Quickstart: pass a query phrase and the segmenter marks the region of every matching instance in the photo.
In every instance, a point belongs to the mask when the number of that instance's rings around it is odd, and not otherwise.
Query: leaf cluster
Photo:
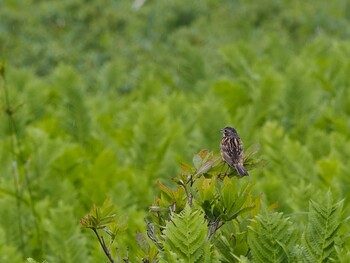
[[[120,234],[125,230],[127,226],[125,222],[120,222],[120,219],[118,220],[115,213],[115,207],[111,204],[108,198],[101,207],[94,205],[90,213],[83,217],[80,221],[81,225],[86,228],[90,228],[95,234],[104,252],[110,261],[114,263],[114,261],[111,249],[112,245],[116,238],[118,234]],[[110,238],[108,245],[105,241],[104,237],[98,232],[102,231],[107,234]]]
[[[203,213],[214,246],[227,262],[251,260],[247,236],[252,218],[259,213],[262,198],[266,204],[276,204],[272,209],[288,217],[300,240],[308,226],[309,200],[324,204],[321,198],[329,189],[336,200],[343,200],[344,212],[348,217],[350,154],[349,128],[350,104],[349,73],[350,69],[349,20],[348,0],[320,1],[286,1],[266,0],[263,5],[256,1],[184,1],[139,1],[29,0],[25,1],[0,1],[0,262],[21,263],[28,257],[51,262],[105,262],[105,257],[97,243],[77,222],[93,203],[101,204],[107,195],[118,208],[118,215],[128,215],[128,228],[123,235],[118,235],[113,244],[120,249],[119,253],[133,258],[153,260],[163,244],[163,230],[171,218],[180,213],[190,203]],[[221,128],[227,125],[235,127],[242,139],[246,156],[245,165],[251,172],[250,180],[237,180],[234,172],[223,167],[217,154]],[[340,261],[349,262],[349,224],[344,223],[337,230],[334,246]],[[155,245],[151,241],[140,250],[135,242],[135,232],[146,233],[148,226]],[[195,165],[176,165],[190,158],[203,147],[213,151],[212,158],[203,151],[195,157]],[[264,163],[256,155],[248,156],[257,149],[248,147],[253,142],[259,142]],[[297,249],[295,255],[309,255],[312,260],[315,252],[304,249]],[[108,243],[109,236],[102,228],[98,230]],[[333,250],[323,254],[337,260]],[[151,216],[145,209],[153,202]],[[173,183],[168,179],[180,173]],[[233,193],[220,191],[233,188]],[[264,166],[263,170],[251,168]]]
[[[343,238],[340,229],[343,224],[343,201],[334,203],[332,195],[329,191],[320,202],[310,201],[310,206],[307,215],[307,226],[303,228],[297,225],[296,217],[287,217],[281,212],[276,212],[276,205],[267,206],[265,201],[260,197],[252,198],[252,186],[248,178],[223,176],[216,171],[219,163],[215,161],[217,157],[206,150],[202,150],[193,159],[193,168],[188,165],[181,165],[185,169],[180,176],[174,180],[180,185],[174,191],[159,182],[161,195],[150,209],[153,214],[153,222],[148,222],[147,235],[159,250],[158,256],[161,262],[211,262],[215,261],[222,262],[325,262],[339,260],[340,251],[344,249],[344,243],[338,243]],[[198,177],[192,177],[204,170],[206,170]],[[187,177],[187,184],[182,180]]]

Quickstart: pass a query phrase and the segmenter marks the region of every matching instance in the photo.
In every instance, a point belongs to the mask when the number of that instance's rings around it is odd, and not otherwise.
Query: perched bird
[[[220,131],[223,133],[223,137],[220,144],[220,150],[223,161],[227,163],[230,167],[235,169],[241,177],[242,176],[247,176],[249,175],[246,169],[244,168],[243,163],[243,146],[240,138],[237,133],[235,129],[231,127],[226,127]]]

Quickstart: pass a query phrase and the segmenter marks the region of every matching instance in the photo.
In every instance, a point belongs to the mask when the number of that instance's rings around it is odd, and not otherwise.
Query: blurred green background
[[[166,182],[180,171],[179,162],[190,162],[194,154],[204,148],[219,153],[220,129],[228,125],[235,127],[243,140],[245,148],[258,143],[261,148],[260,153],[268,163],[265,169],[250,171],[256,193],[263,192],[268,203],[278,202],[280,211],[292,216],[303,217],[300,212],[307,210],[310,198],[317,200],[330,188],[336,199],[345,199],[348,206],[350,178],[350,88],[350,2],[345,0],[321,1],[234,0],[156,1],[31,0],[25,1],[0,1],[0,49],[3,69],[0,90],[0,262],[24,262],[27,257],[54,262],[106,262],[105,258],[91,232],[80,229],[79,219],[88,212],[93,203],[101,204],[107,196],[116,204],[120,215],[126,217],[129,225],[128,231],[118,241],[121,249],[128,247],[133,251],[135,231],[145,231],[143,219],[158,192],[156,185],[157,179]]]

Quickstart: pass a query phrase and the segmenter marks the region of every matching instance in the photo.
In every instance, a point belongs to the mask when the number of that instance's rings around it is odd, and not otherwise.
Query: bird
[[[234,128],[227,126],[221,130],[223,136],[221,140],[220,146],[220,150],[221,156],[223,161],[229,165],[229,167],[234,168],[241,177],[249,175],[243,164],[243,145],[241,140],[237,133],[237,132]]]

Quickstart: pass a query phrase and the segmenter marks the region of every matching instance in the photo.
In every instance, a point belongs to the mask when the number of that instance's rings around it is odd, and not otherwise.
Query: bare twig
[[[188,192],[186,185],[181,184],[181,185],[183,188],[187,196],[188,200],[189,207],[190,206],[192,206],[192,194]],[[192,187],[192,182],[191,185]]]
[[[208,241],[215,233],[215,232],[225,224],[226,223],[219,218],[221,217],[218,217],[214,222],[210,222],[209,225],[209,232],[207,237]]]

